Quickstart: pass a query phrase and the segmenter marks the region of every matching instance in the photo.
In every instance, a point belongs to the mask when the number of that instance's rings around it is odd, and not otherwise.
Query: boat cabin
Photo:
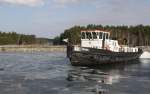
[[[98,30],[88,30],[84,31],[81,31],[81,47],[88,48],[104,49],[107,50],[117,52],[123,51],[126,52],[132,51],[130,52],[137,52],[138,50],[138,48],[132,48],[132,49],[128,47],[123,47],[125,48],[120,47],[117,40],[111,40],[110,37],[110,32],[106,31]]]
[[[89,30],[87,31],[81,31],[81,47],[86,47],[100,49],[105,49],[115,51],[116,49],[116,52],[119,48],[118,41],[114,40],[110,40],[110,32],[97,30]]]

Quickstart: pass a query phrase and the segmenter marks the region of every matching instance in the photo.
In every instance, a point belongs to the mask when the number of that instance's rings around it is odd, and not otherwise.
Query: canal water
[[[102,66],[97,68],[79,67],[75,67],[71,66],[69,61],[66,57],[65,53],[55,52],[48,53],[42,52],[36,52],[34,53],[0,53],[0,94],[95,94],[97,90],[104,90],[108,92],[108,94],[149,94],[150,90],[150,59],[141,59],[140,62],[130,62],[133,64],[125,64]]]

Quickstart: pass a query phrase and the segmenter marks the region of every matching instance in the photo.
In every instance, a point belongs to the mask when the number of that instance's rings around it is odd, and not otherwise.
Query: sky
[[[53,38],[61,33],[66,29],[73,27],[75,25],[79,25],[84,26],[88,24],[92,24],[113,25],[137,25],[139,24],[150,25],[150,0],[0,0],[0,30],[3,31],[9,32],[14,31],[18,33],[29,34],[33,34],[39,37]]]

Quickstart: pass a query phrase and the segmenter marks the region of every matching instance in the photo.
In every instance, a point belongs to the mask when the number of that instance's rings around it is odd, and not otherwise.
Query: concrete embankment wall
[[[55,51],[62,52],[66,52],[66,46],[56,46],[42,45],[4,45],[6,46],[2,45],[4,46],[0,46],[0,52],[51,52]]]
[[[58,46],[48,45],[4,45],[0,46],[0,52],[50,52],[55,51],[62,52],[66,52],[67,48],[67,47],[63,45],[59,46],[61,45]],[[144,51],[150,52],[150,46],[138,46],[138,48],[140,48]]]
[[[144,51],[150,52],[150,46],[138,46],[138,48],[140,48]]]

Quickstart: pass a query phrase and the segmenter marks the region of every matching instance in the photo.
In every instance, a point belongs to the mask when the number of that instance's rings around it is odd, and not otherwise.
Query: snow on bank
[[[142,58],[150,58],[150,52],[143,52],[143,54],[139,57]]]

